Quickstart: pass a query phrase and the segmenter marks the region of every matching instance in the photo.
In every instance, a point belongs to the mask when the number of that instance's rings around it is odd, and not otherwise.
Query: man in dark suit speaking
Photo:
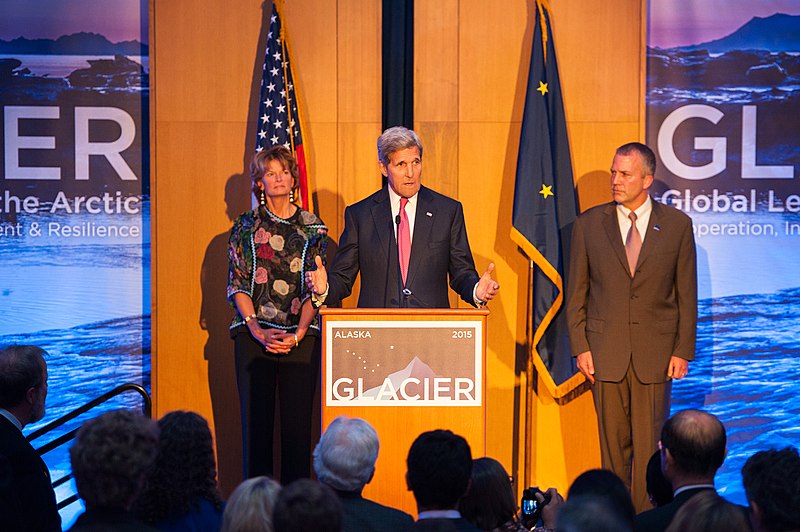
[[[571,348],[579,369],[591,383],[598,420],[602,466],[618,474],[631,489],[634,504],[639,512],[649,508],[645,477],[648,460],[656,449],[660,430],[670,411],[671,380],[686,377],[689,361],[694,359],[697,311],[696,253],[691,219],[677,209],[652,201],[647,190],[653,184],[656,162],[652,150],[641,143],[631,143],[618,148],[611,167],[611,189],[614,202],[589,209],[577,219],[573,231],[567,297],[567,315]]]
[[[306,281],[313,294],[315,304],[335,303],[349,296],[357,276],[361,272],[361,286],[358,306],[369,308],[449,308],[447,281],[463,300],[475,306],[482,306],[495,297],[500,286],[490,277],[495,265],[491,263],[481,278],[477,274],[467,237],[461,203],[421,186],[422,166],[422,145],[416,133],[401,126],[386,129],[377,141],[379,166],[389,185],[345,210],[345,227],[329,275],[320,258],[316,257],[316,270],[306,273]]]

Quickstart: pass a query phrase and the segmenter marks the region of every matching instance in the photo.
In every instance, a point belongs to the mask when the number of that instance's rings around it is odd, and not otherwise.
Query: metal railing
[[[143,400],[143,413],[147,418],[151,418],[152,402],[149,394],[142,386],[132,383],[125,383],[103,394],[66,414],[31,433],[27,436],[27,440],[31,442],[98,406],[126,392],[135,392],[141,395]],[[36,449],[41,456],[73,440],[78,430],[76,427]],[[59,510],[77,501],[79,497],[76,493],[56,504]],[[72,477],[72,472],[52,482],[53,489],[69,481]]]

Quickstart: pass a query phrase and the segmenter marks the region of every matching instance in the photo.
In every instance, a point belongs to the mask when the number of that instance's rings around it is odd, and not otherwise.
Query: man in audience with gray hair
[[[374,474],[379,447],[378,435],[372,426],[363,419],[340,416],[332,421],[322,436],[313,454],[315,471],[320,482],[332,488],[340,498],[344,511],[343,532],[360,531],[399,531],[410,530],[414,522],[410,515],[399,510],[381,505],[363,498],[361,494],[365,485],[371,481]]]

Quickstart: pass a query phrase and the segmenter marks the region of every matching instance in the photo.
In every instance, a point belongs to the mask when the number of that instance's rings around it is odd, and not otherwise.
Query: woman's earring
[[[260,217],[265,220],[268,215],[267,210],[265,196],[265,192],[262,188],[259,193],[259,203],[258,212]]]
[[[293,188],[290,192],[289,198],[292,203],[295,201],[295,191]]]

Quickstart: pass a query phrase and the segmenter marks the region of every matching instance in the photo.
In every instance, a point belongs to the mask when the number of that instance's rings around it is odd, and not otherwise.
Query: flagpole
[[[533,331],[533,286],[535,262],[529,259],[528,281],[527,285],[528,289],[526,315],[526,374],[525,401],[525,430],[524,453],[524,482],[523,489],[531,486],[531,474],[533,438],[532,431],[533,419],[532,421],[533,399],[534,396],[532,379],[534,378],[533,351],[532,339]]]

